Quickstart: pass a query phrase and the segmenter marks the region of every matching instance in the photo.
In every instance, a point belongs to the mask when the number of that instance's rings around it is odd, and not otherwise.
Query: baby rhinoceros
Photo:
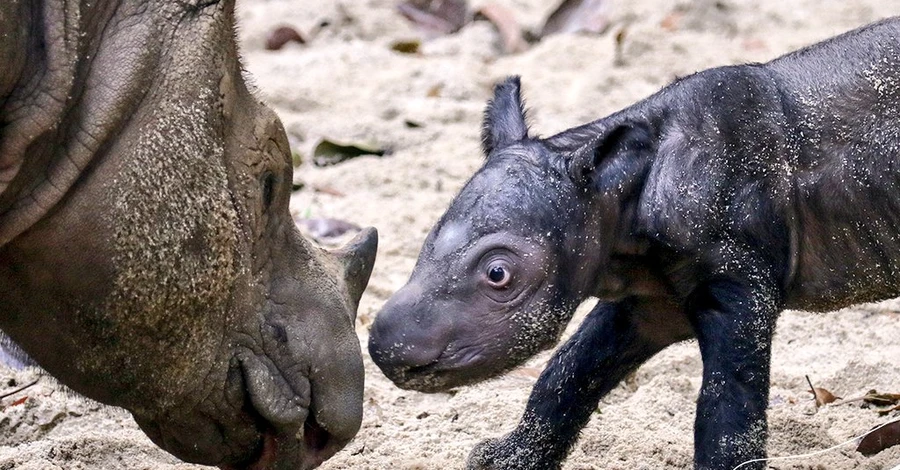
[[[388,301],[372,326],[369,347],[373,360],[399,387],[432,392],[477,382],[503,373],[556,342],[577,306],[590,295],[601,299],[573,335],[556,353],[534,387],[520,423],[509,435],[480,444],[469,457],[469,469],[557,469],[600,400],[626,375],[669,344],[696,337],[704,365],[695,426],[695,468],[721,470],[765,456],[771,344],[779,312],[787,308],[824,311],[900,295],[900,19],[894,18],[856,30],[767,63],[715,68],[679,80],[650,97],[615,114],[544,139],[529,136],[516,77],[499,84],[485,115],[483,140],[486,162],[464,187],[427,238],[409,282]],[[763,469],[760,461],[741,468]]]

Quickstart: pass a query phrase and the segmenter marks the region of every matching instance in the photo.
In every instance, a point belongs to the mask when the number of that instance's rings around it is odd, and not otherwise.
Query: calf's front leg
[[[665,346],[692,336],[691,326],[679,308],[667,300],[631,299],[616,303],[599,303],[587,316],[577,331],[555,354],[533,388],[524,413],[517,427],[509,434],[501,438],[482,442],[470,453],[467,470],[500,470],[550,470],[558,468],[602,397],[627,375]]]
[[[700,470],[731,470],[747,460],[764,458],[767,435],[766,412],[768,400],[771,344],[778,311],[775,289],[738,280],[716,280],[700,288],[694,295],[691,316],[703,359],[703,382],[698,400],[695,427],[695,469]],[[740,467],[744,470],[756,470],[764,468],[763,461]]]

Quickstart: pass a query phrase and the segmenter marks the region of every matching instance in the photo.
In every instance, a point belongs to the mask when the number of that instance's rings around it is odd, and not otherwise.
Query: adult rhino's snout
[[[326,251],[313,246],[294,231],[298,256],[284,256],[270,288],[261,348],[247,348],[237,352],[238,370],[236,381],[244,387],[250,410],[261,436],[254,454],[243,462],[222,469],[291,469],[306,470],[316,467],[346,445],[358,432],[362,419],[364,368],[354,323],[359,300],[368,283],[376,256],[378,237],[375,228],[365,228],[342,248]],[[314,283],[298,282],[293,273],[305,266],[318,276]]]
[[[343,276],[351,304],[351,315],[355,316],[360,299],[367,286],[375,261],[378,243],[377,229],[369,227],[364,229],[343,247],[332,252],[336,257],[343,270]]]

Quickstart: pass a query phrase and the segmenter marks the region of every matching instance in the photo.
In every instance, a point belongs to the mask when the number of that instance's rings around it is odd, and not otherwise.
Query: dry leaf
[[[900,394],[883,393],[879,394],[876,390],[869,390],[863,398],[863,402],[878,406],[886,406],[897,405],[900,401]]]
[[[305,40],[296,29],[288,26],[282,26],[275,29],[268,34],[265,44],[265,49],[270,50],[278,50],[280,49],[289,42],[294,41],[303,44],[306,42]]]
[[[895,411],[900,411],[900,403],[892,408],[885,410],[878,411],[879,415],[880,416],[884,416]]]
[[[407,0],[396,7],[401,14],[430,36],[439,36],[456,32],[466,24],[468,15],[468,9],[466,0]]]
[[[313,164],[320,167],[333,165],[349,159],[364,155],[370,155],[381,156],[385,155],[386,151],[375,144],[367,142],[345,142],[327,138],[323,138],[317,143],[312,152]]]
[[[813,386],[808,376],[806,376],[807,382],[809,383],[811,394],[812,392],[815,398],[816,409],[826,404],[832,403],[841,398],[835,396],[829,391],[823,388],[818,388]]]
[[[900,420],[896,420],[878,428],[861,439],[856,450],[864,455],[869,456],[876,454],[888,448],[896,445],[900,445]]]
[[[525,40],[520,26],[511,10],[499,4],[492,3],[481,7],[477,11],[476,16],[482,16],[494,25],[502,36],[504,52],[509,54],[521,52],[527,49],[528,46]]]
[[[813,388],[812,391],[815,397],[816,406],[819,407],[833,402],[840,398],[835,396],[829,391],[823,388]]]
[[[420,51],[421,41],[414,39],[409,40],[399,40],[395,41],[390,45],[391,49],[397,52],[405,54],[416,54]]]
[[[606,13],[606,0],[564,0],[556,10],[552,12],[541,29],[540,37],[558,33],[566,33],[585,32],[598,34],[604,32],[609,25],[609,19]]]

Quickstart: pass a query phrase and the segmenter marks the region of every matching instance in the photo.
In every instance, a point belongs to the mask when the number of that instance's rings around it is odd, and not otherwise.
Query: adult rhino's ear
[[[567,163],[567,171],[574,182],[581,187],[590,188],[600,193],[611,193],[622,194],[630,191],[644,178],[648,165],[649,158],[657,146],[657,138],[649,123],[644,121],[626,121],[606,127],[570,154]],[[565,138],[561,135],[554,138]]]
[[[494,87],[494,96],[489,102],[485,112],[482,130],[482,144],[485,155],[489,155],[494,150],[526,138],[528,133],[525,113],[520,93],[520,77],[512,76]]]

